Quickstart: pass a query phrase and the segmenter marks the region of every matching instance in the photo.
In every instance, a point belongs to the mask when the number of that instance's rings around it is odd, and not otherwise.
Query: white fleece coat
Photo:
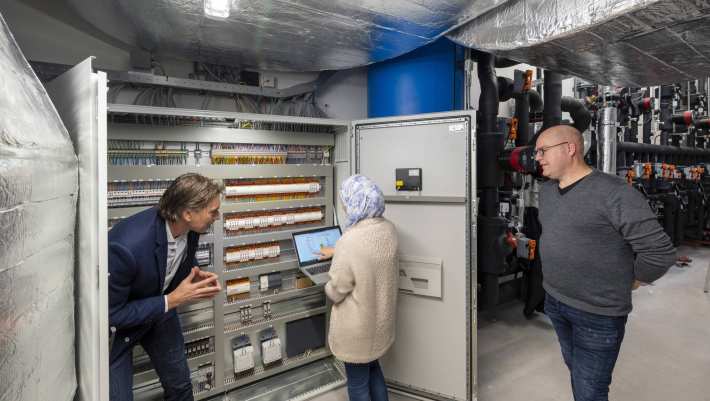
[[[336,243],[335,252],[330,270],[330,280],[325,286],[326,293],[333,303],[330,320],[329,345],[334,355],[342,361],[352,363],[365,363],[373,361],[383,356],[395,340],[395,316],[399,273],[397,255],[397,237],[394,225],[384,218],[368,218],[357,223],[347,230]]]

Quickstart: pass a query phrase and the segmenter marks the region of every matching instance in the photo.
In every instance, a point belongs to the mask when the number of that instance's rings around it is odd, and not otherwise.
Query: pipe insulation
[[[548,70],[544,70],[544,87],[543,94],[544,98],[543,115],[543,121],[542,132],[546,129],[560,124],[562,111],[561,106],[562,90],[561,75],[556,72]]]
[[[219,3],[230,5],[231,10],[225,18],[212,18],[204,14],[204,0],[68,0],[64,6],[110,37],[136,48],[145,49],[159,57],[165,56],[266,70],[287,71],[308,71],[341,70],[362,66],[394,58],[432,42],[451,29],[494,8],[502,0],[455,0],[443,2],[436,0],[296,0],[224,0]],[[210,68],[210,74],[219,73]]]
[[[479,116],[480,120],[479,131],[483,133],[490,133],[497,131],[497,118],[499,110],[499,85],[494,65],[495,58],[492,54],[486,53],[479,53],[477,61],[477,72],[481,88],[479,99]]]
[[[597,168],[605,173],[612,174],[616,174],[617,138],[616,126],[617,118],[617,109],[615,105],[610,107],[606,107],[601,110],[601,115],[599,121],[599,128],[597,132],[598,137],[597,146]]]
[[[0,314],[0,400],[43,400],[66,401],[74,400],[77,387],[75,344],[75,237],[78,184],[78,162],[71,139],[48,95],[18,47],[4,19],[0,15],[0,57],[3,67],[0,73],[0,85],[4,92],[0,99],[0,176]]]
[[[710,8],[707,1],[665,0],[512,0],[498,3],[495,9],[458,26],[446,34],[448,38],[464,46],[494,53],[499,56],[586,79],[601,84],[628,87],[640,87],[706,77],[710,64],[710,48],[707,44],[710,37]]]
[[[705,149],[686,147],[667,146],[639,143],[625,142],[618,145],[618,151],[625,152],[643,154],[661,155],[684,156],[699,158],[710,161],[710,149]]]

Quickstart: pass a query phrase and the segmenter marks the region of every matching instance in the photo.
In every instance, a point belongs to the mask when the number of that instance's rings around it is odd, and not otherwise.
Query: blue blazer
[[[162,290],[165,281],[167,258],[167,235],[165,221],[160,215],[157,208],[153,207],[125,219],[113,226],[108,235],[109,288],[109,322],[111,327],[116,327],[116,335],[111,352],[112,360],[134,345],[153,323],[166,313],[164,295],[175,289],[197,263],[195,256],[199,240],[199,234],[192,231],[188,232],[186,255],[165,294]]]

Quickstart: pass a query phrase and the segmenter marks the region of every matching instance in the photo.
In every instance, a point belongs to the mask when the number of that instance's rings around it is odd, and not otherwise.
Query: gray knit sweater
[[[610,316],[624,316],[632,310],[631,289],[634,279],[647,283],[651,283],[662,276],[676,260],[675,250],[669,238],[664,232],[644,197],[620,178],[595,170],[561,196],[557,181],[552,180],[543,184],[540,193],[540,218],[542,229],[540,252],[544,278],[543,285],[548,294],[568,305],[587,312]]]

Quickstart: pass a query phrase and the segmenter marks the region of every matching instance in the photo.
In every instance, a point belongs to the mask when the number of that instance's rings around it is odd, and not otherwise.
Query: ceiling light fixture
[[[223,19],[228,18],[230,14],[230,10],[231,0],[204,0],[204,10],[205,16],[214,18]]]

